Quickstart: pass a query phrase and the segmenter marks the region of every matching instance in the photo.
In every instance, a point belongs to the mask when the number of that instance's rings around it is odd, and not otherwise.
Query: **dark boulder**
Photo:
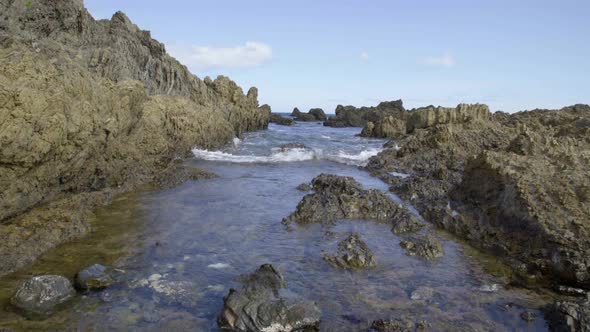
[[[551,330],[557,332],[586,332],[590,331],[590,304],[587,302],[582,303],[564,302],[557,302],[548,307],[545,313],[545,319],[547,320]]]
[[[283,277],[271,264],[265,264],[253,273],[242,278],[243,287],[239,290],[231,289],[229,293],[224,299],[224,308],[218,319],[219,327],[223,330],[245,332],[270,331],[290,331],[317,330],[320,319],[320,311],[315,303],[294,297],[284,297],[278,294],[280,290],[287,287]]]
[[[24,282],[11,299],[11,304],[20,312],[30,318],[44,318],[52,314],[59,305],[63,304],[74,297],[75,291],[68,279],[64,277],[55,275],[43,275],[34,277]]]
[[[353,233],[338,244],[338,252],[335,254],[330,254],[324,255],[324,259],[331,265],[336,267],[352,269],[363,269],[373,267],[376,265],[376,260],[374,255],[365,242],[361,240],[359,234]]]
[[[311,110],[307,113],[313,115],[317,121],[326,121],[327,119],[327,117],[323,109],[319,108],[312,108],[314,109],[309,109]]]
[[[406,209],[400,206],[388,196],[376,189],[364,190],[360,184],[351,177],[347,177],[327,174],[321,174],[311,181],[315,192],[307,195],[300,201],[295,212],[283,220],[283,224],[297,223],[297,224],[320,223],[330,224],[339,219],[368,219],[393,225],[400,220],[407,219],[416,219],[415,223],[420,222],[416,216]]]
[[[296,121],[300,121],[305,122],[325,121],[327,118],[323,110],[318,108],[311,109],[308,113],[304,113],[302,112],[297,108],[295,108],[291,114],[295,119]]]
[[[299,185],[296,188],[297,190],[302,191],[311,191],[312,189],[312,188],[309,184],[305,183],[303,183]]]
[[[279,125],[287,126],[291,126],[294,124],[294,120],[290,118],[287,118],[275,113],[271,113],[270,118],[270,122]]]

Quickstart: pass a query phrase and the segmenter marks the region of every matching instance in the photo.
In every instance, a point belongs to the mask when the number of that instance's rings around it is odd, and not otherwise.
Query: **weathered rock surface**
[[[338,105],[335,111],[335,115],[327,119],[324,123],[325,126],[336,127],[364,127],[369,122],[375,123],[384,118],[390,116],[401,119],[405,119],[407,113],[404,108],[402,100],[396,100],[398,101],[383,102],[375,107],[365,107],[357,108],[353,106],[346,106]]]
[[[404,136],[406,133],[406,120],[402,117],[386,116],[374,122],[367,122],[362,131],[361,132],[360,136],[364,137],[385,138],[398,138]]]
[[[587,302],[583,303],[563,302],[556,302],[548,308],[545,314],[545,318],[548,322],[551,330],[557,332],[585,332],[590,331],[590,304]]]
[[[188,181],[192,181],[204,179],[210,179],[218,177],[213,173],[205,171],[189,165],[182,164],[180,160],[177,161],[153,177],[152,184],[159,190],[164,190],[176,187]]]
[[[74,297],[75,291],[68,279],[64,277],[55,275],[36,276],[28,280],[18,289],[16,293],[11,299],[11,304],[26,316],[32,318],[43,318],[51,314],[62,304]]]
[[[397,319],[383,320],[382,319],[373,321],[370,330],[372,332],[413,332],[415,329],[415,325],[413,321],[409,319],[405,318],[395,318]]]
[[[455,124],[478,121],[483,121],[487,120],[492,116],[487,105],[479,104],[460,104],[455,108],[435,107],[433,106],[412,110],[407,120],[406,127],[408,133],[411,133],[417,129],[432,127],[441,124]]]
[[[408,255],[413,256],[418,256],[427,260],[433,260],[442,257],[444,253],[442,245],[439,239],[434,235],[430,233],[425,235],[413,236],[406,240],[400,241],[400,246],[405,249]]]
[[[558,110],[537,110],[513,114],[497,113],[490,116],[486,107],[474,105],[470,114],[467,106],[444,110],[431,108],[423,110],[423,115],[408,119],[410,134],[399,139],[387,149],[370,161],[367,167],[371,172],[391,184],[391,190],[416,207],[425,219],[469,241],[476,246],[498,254],[524,274],[538,274],[555,279],[560,283],[585,287],[590,286],[590,266],[589,255],[590,213],[588,201],[590,181],[585,174],[590,174],[590,143],[588,121],[590,117],[590,106],[576,105]],[[412,173],[416,176],[405,178],[392,176],[390,172]],[[457,115],[450,115],[452,109]]]
[[[312,180],[314,193],[306,195],[298,205],[296,211],[282,221],[286,224],[293,223],[303,224],[314,223],[333,223],[338,219],[368,219],[391,224],[393,226],[397,221],[405,219],[417,219],[417,217],[404,208],[400,206],[385,194],[377,190],[364,190],[361,185],[352,178],[327,174],[321,174]]]
[[[265,264],[252,274],[243,278],[243,287],[239,290],[231,289],[228,296],[224,298],[224,308],[218,319],[219,327],[225,330],[250,332],[261,331],[312,331],[318,329],[320,318],[320,312],[316,304],[299,298],[287,298],[279,295],[279,291],[287,286],[283,277],[271,264]]]
[[[291,126],[294,124],[294,120],[293,119],[284,117],[278,114],[271,113],[269,122],[285,126]]]
[[[271,109],[258,106],[257,91],[254,87],[244,94],[241,88],[226,77],[201,80],[189,72],[186,67],[167,54],[163,45],[150,37],[150,33],[139,29],[120,11],[109,20],[95,21],[78,0],[48,1],[0,0],[0,164],[0,222],[48,202],[71,198],[74,194],[115,188],[122,192],[147,181],[176,158],[186,156],[194,146],[209,148],[219,146],[248,131],[266,128]],[[84,234],[88,227],[82,219],[73,229],[65,230],[49,247]],[[26,232],[42,232],[40,228],[24,230],[27,225],[17,218],[0,225],[0,234],[11,232],[16,223]],[[10,255],[9,248],[3,242],[0,246],[0,255]],[[41,216],[47,222],[51,222],[51,216]],[[14,235],[10,242],[16,242],[20,235]],[[67,223],[61,223],[57,228],[67,227]]]
[[[91,290],[98,290],[106,288],[116,283],[117,281],[117,274],[111,267],[107,267],[99,264],[95,264],[84,269],[77,273],[75,277],[75,287],[80,290],[84,291]]]
[[[338,252],[335,254],[326,254],[323,258],[331,265],[336,267],[352,269],[363,269],[373,267],[376,265],[376,258],[366,243],[360,239],[360,235],[353,233],[338,244]]]
[[[325,121],[327,118],[323,110],[319,108],[314,108],[307,112],[309,113],[303,113],[297,108],[295,108],[292,113],[291,115],[295,118],[296,121],[311,122],[321,121]]]

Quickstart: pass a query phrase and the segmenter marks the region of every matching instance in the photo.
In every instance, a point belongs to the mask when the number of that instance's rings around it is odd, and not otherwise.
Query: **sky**
[[[197,77],[227,75],[247,90],[251,85],[259,88],[259,102],[270,104],[274,112],[289,112],[295,107],[306,110],[317,106],[332,114],[337,105],[373,106],[382,101],[402,99],[406,108],[430,105],[454,106],[460,103],[487,103],[492,110],[511,112],[537,108],[557,108],[578,103],[590,103],[590,0],[374,0],[300,0],[296,1],[264,0],[217,0],[213,1],[185,0],[85,0],[85,5],[96,19],[110,18],[118,9],[125,12],[140,28],[151,31],[153,37],[166,44],[167,51],[187,66]]]

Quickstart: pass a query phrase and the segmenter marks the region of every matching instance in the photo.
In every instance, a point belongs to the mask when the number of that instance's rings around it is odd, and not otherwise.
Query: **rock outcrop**
[[[376,260],[374,255],[366,243],[360,239],[360,236],[356,233],[352,233],[344,240],[338,244],[338,250],[336,254],[327,254],[323,257],[331,266],[350,269],[364,269],[376,266]]]
[[[398,117],[390,116],[386,116],[374,122],[367,122],[362,131],[361,132],[360,136],[364,137],[383,138],[397,138],[401,137],[406,134],[406,120],[402,118]]]
[[[280,290],[287,287],[284,278],[271,264],[265,264],[253,273],[242,278],[243,287],[239,290],[231,289],[229,293],[224,299],[224,308],[218,319],[219,327],[224,330],[240,332],[275,331],[283,332],[317,330],[320,320],[320,311],[315,303],[295,297],[284,297],[279,294]]]
[[[515,268],[516,274],[526,278],[531,274],[555,280],[562,284],[590,287],[590,243],[587,239],[590,234],[589,184],[586,174],[590,174],[590,106],[576,105],[558,110],[537,110],[512,114],[496,113],[491,116],[484,105],[460,106],[454,109],[426,108],[409,117],[407,124],[408,133],[370,161],[367,167],[373,173],[391,184],[391,190],[416,207],[426,220],[469,241],[476,246],[499,255]],[[405,178],[393,176],[392,172],[408,173],[413,175]]]
[[[275,113],[271,113],[270,118],[270,122],[273,123],[280,125],[287,126],[291,126],[294,124],[294,120],[290,118],[287,118]]]
[[[368,219],[390,224],[393,226],[401,220],[414,219],[419,222],[418,218],[406,209],[400,206],[384,193],[374,189],[366,190],[351,177],[347,177],[327,174],[321,174],[312,180],[312,186],[315,193],[306,195],[298,205],[296,211],[282,221],[286,224],[294,223],[301,224],[317,223],[330,224],[339,219]]]
[[[51,201],[71,198],[76,194],[116,188],[121,192],[148,181],[176,158],[186,156],[194,146],[209,148],[220,146],[245,132],[266,128],[271,109],[258,106],[257,91],[254,87],[244,94],[241,88],[226,77],[201,80],[189,72],[187,68],[166,53],[164,45],[151,38],[149,32],[140,30],[120,11],[109,20],[94,20],[79,0],[50,1],[0,0],[0,153],[0,221],[9,219]],[[84,234],[87,226],[78,227],[71,223],[53,227],[64,234],[54,237],[66,240]],[[27,227],[20,218],[0,224],[0,236],[13,227]],[[0,256],[10,255],[10,250],[4,243],[0,245]],[[52,218],[43,218],[50,224]]]
[[[406,110],[404,109],[402,100],[395,100],[397,101],[382,102],[375,107],[365,107],[357,108],[353,106],[347,106],[337,105],[335,112],[335,116],[331,117],[324,122],[324,126],[337,127],[364,127],[368,122],[372,122],[374,124],[386,117],[390,116],[401,119],[405,119],[406,115]]]
[[[295,121],[310,122],[322,122],[326,120],[327,119],[326,115],[323,110],[319,108],[314,108],[307,112],[309,113],[302,113],[298,108],[294,108],[294,109],[291,115],[294,117]]]
[[[576,303],[572,302],[557,302],[551,305],[546,309],[545,318],[547,320],[552,331],[561,332],[575,332],[590,331],[590,304],[587,302]]]
[[[404,240],[399,244],[402,248],[406,249],[407,254],[411,256],[418,256],[427,260],[433,260],[437,258],[442,257],[444,253],[442,245],[439,239],[434,235],[429,233],[429,234],[418,236],[413,236],[406,240]]]

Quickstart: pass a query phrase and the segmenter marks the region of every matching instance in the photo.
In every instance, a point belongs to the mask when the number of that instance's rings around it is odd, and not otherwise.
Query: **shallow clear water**
[[[432,263],[406,256],[399,244],[400,239],[384,225],[362,220],[343,221],[330,228],[314,225],[287,229],[280,221],[292,212],[305,193],[294,189],[297,185],[309,181],[322,172],[352,176],[368,188],[387,189],[385,184],[354,166],[361,165],[383,145],[384,141],[356,137],[359,128],[336,129],[324,127],[315,123],[305,123],[290,127],[270,126],[268,131],[249,134],[240,142],[219,152],[195,151],[196,158],[186,162],[219,174],[219,178],[189,182],[172,190],[157,192],[140,192],[120,197],[114,204],[97,212],[96,231],[87,238],[61,247],[45,256],[35,264],[0,281],[0,301],[6,309],[7,299],[19,283],[34,274],[55,273],[71,276],[79,269],[95,263],[114,264],[126,270],[125,282],[101,292],[78,297],[69,307],[43,322],[26,321],[8,310],[0,311],[0,326],[45,330],[61,329],[88,330],[180,330],[217,331],[216,318],[221,309],[223,298],[231,287],[238,287],[236,276],[254,271],[261,264],[272,263],[285,275],[290,292],[317,302],[322,311],[321,331],[365,331],[372,320],[408,315],[432,323],[432,330],[464,330],[468,327],[482,331],[547,330],[542,317],[528,323],[518,317],[525,309],[537,312],[549,299],[534,292],[507,287],[503,267],[492,258],[481,255],[443,234],[445,257]],[[377,257],[377,268],[355,272],[332,268],[323,261],[322,252],[335,250],[338,242],[352,231],[358,232]],[[153,289],[179,286],[183,288],[182,304]],[[420,287],[431,287],[435,293],[429,301],[411,300],[411,293]],[[279,152],[276,148],[285,143],[303,143],[309,148]],[[489,269],[498,272],[491,276]]]

